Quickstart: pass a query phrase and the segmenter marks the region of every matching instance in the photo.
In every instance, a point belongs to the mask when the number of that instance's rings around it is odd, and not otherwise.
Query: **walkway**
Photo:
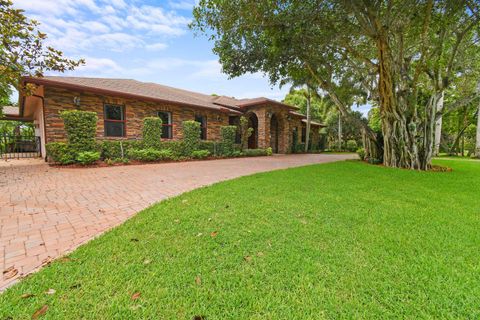
[[[0,161],[0,267],[4,271],[0,280],[0,290],[13,283],[16,279],[33,271],[111,228],[120,224],[141,210],[159,201],[205,185],[254,173],[318,163],[322,163],[355,158],[355,155],[333,155],[312,154],[308,155],[278,155],[271,157],[227,159],[220,160],[124,166],[100,168],[53,168],[39,160],[15,160],[8,162]]]

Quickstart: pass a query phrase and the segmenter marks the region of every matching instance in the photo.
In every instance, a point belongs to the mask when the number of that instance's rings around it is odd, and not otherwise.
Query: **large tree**
[[[45,46],[45,39],[48,37],[38,29],[38,22],[30,19],[25,16],[23,10],[14,8],[11,0],[0,0],[0,99],[7,100],[12,88],[16,89],[20,92],[28,94],[33,88],[29,87],[25,88],[21,87],[20,80],[22,76],[32,76],[41,77],[47,71],[56,71],[63,72],[68,70],[72,70],[79,65],[84,63],[83,59],[77,60],[72,60],[64,57],[62,52],[49,46]]]
[[[477,45],[475,35],[479,20],[479,9],[476,1],[390,0],[365,1],[345,0],[316,1],[312,0],[295,1],[253,0],[201,0],[194,10],[194,21],[191,26],[197,31],[208,34],[215,43],[214,52],[218,54],[224,71],[231,76],[238,76],[245,73],[262,71],[270,76],[271,82],[276,83],[288,78],[304,77],[308,74],[318,87],[327,92],[342,114],[349,115],[348,104],[338,92],[352,90],[352,94],[358,97],[353,91],[363,90],[369,102],[379,106],[382,123],[384,164],[388,166],[425,170],[429,168],[432,156],[437,105],[443,92],[449,85],[449,78],[462,64],[459,53]],[[363,127],[370,141],[376,142],[376,135],[367,127]]]

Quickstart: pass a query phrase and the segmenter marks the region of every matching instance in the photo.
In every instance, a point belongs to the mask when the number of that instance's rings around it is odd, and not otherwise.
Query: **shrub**
[[[273,151],[271,147],[270,147],[266,149],[266,154],[267,156],[271,156],[273,153]]]
[[[62,142],[54,142],[46,144],[47,157],[49,161],[56,163],[62,164],[64,165],[74,163],[76,159],[77,154],[70,145]]]
[[[153,148],[147,148],[145,149],[132,149],[128,151],[128,156],[130,159],[142,161],[150,161],[167,160],[174,159],[173,153],[172,151],[167,149],[161,150],[157,150]]]
[[[240,123],[239,128],[241,140],[240,146],[241,150],[244,150],[248,148],[248,140],[250,136],[251,136],[253,132],[253,128],[249,128],[248,125],[248,120],[246,117],[242,116],[240,118]]]
[[[144,144],[147,148],[158,148],[160,147],[162,131],[162,120],[158,117],[146,117],[143,121],[143,128],[142,132]]]
[[[199,144],[198,149],[201,150],[205,150],[209,151],[211,155],[218,155],[219,153],[219,143],[215,141],[200,141]]]
[[[296,147],[295,153],[304,153],[305,151],[305,143],[298,143],[297,142]]]
[[[206,158],[211,154],[210,151],[206,150],[197,150],[192,152],[192,158],[197,159],[202,159]]]
[[[353,152],[357,150],[358,146],[356,141],[354,140],[348,140],[346,143],[346,149],[349,151]]]
[[[63,119],[68,143],[76,152],[87,151],[95,151],[96,147],[96,143],[95,139],[96,133],[96,127],[98,118],[96,113],[94,112],[75,110],[61,111],[59,116]]]
[[[200,141],[201,128],[201,124],[198,122],[192,120],[190,121],[183,121],[183,141],[184,145],[183,156],[191,156],[192,152],[198,149]]]
[[[243,151],[243,155],[249,157],[261,156],[265,156],[269,155],[267,149],[247,149]],[[270,149],[272,148],[267,148]]]
[[[356,149],[358,150],[356,151],[360,159],[360,160],[364,161],[366,156],[366,152],[364,148],[358,148],[360,149]]]
[[[177,158],[182,157],[185,153],[184,149],[185,149],[183,141],[179,141],[171,140],[169,141],[162,141],[160,144],[160,150],[170,150],[175,158]]]
[[[221,154],[227,156],[231,156],[233,153],[235,149],[235,140],[237,128],[236,126],[222,126],[221,129],[221,136],[222,150]]]
[[[143,141],[139,140],[105,140],[100,142],[100,146],[99,150],[101,151],[101,159],[109,159],[126,158],[129,149],[143,149]]]
[[[86,151],[78,153],[76,159],[80,164],[84,165],[88,165],[93,163],[99,160],[100,158],[100,154],[99,152],[91,151]]]

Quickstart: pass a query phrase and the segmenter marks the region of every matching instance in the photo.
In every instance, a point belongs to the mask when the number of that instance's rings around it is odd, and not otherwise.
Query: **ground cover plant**
[[[254,175],[209,186],[160,203],[143,211],[124,224],[29,277],[0,295],[0,318],[28,319],[38,310],[45,312],[42,319],[270,319],[407,318],[480,318],[480,250],[480,228],[478,192],[480,188],[480,160],[444,159],[434,163],[454,168],[452,172],[418,172],[374,166],[358,161],[323,164]]]

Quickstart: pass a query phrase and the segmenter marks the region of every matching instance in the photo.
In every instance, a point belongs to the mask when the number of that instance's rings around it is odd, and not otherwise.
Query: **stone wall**
[[[196,114],[206,116],[207,120],[207,140],[220,140],[220,127],[228,125],[228,114],[197,108],[183,107],[179,106],[117,97],[100,95],[86,92],[77,92],[70,90],[52,87],[45,87],[44,100],[46,127],[46,142],[63,141],[66,139],[63,122],[59,114],[62,110],[70,110],[75,109],[96,112],[98,117],[97,130],[97,138],[102,139],[123,139],[116,137],[105,137],[104,130],[104,112],[103,108],[104,104],[116,104],[125,106],[126,130],[126,138],[129,139],[141,138],[143,122],[144,117],[157,116],[157,111],[166,111],[171,112],[173,127],[173,139],[182,139],[182,122],[188,120],[194,120]],[[74,97],[80,97],[80,106],[78,107],[73,104]]]

